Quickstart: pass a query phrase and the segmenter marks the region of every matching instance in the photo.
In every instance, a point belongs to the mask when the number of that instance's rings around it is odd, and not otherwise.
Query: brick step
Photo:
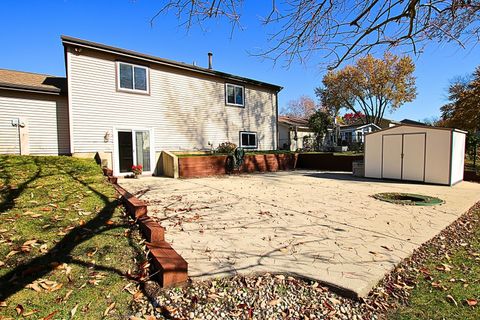
[[[142,233],[146,239],[147,242],[154,243],[164,241],[164,235],[165,231],[163,227],[158,223],[147,215],[144,215],[140,217],[137,221],[142,232]]]
[[[188,264],[165,240],[153,243],[147,243],[147,247],[150,251],[151,258],[155,268],[160,271],[157,276],[162,287],[170,287],[188,281]]]

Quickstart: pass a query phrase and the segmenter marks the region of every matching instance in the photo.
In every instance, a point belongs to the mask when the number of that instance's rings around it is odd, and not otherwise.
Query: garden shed
[[[386,129],[370,133],[365,136],[365,177],[374,178],[402,180],[448,185],[453,185],[463,180],[465,147],[466,132],[457,129],[412,125],[398,125]]]

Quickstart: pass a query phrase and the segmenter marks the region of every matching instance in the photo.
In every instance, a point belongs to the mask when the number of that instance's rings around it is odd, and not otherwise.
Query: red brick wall
[[[194,156],[192,157],[182,157],[178,159],[179,163],[179,177],[183,178],[202,177],[227,174],[226,161],[227,163],[227,156]],[[293,170],[295,167],[296,155],[292,154],[263,154],[261,155],[246,155],[244,159],[244,163],[237,172],[269,172],[281,170]]]

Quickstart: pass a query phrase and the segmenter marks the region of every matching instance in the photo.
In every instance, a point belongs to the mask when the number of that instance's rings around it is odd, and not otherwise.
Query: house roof
[[[25,72],[12,70],[0,69],[0,89],[9,90],[33,92],[49,94],[61,94],[66,92],[67,84],[66,78],[53,76],[49,75]]]
[[[246,84],[249,84],[262,87],[272,88],[277,92],[281,91],[283,87],[277,85],[256,80],[234,75],[227,73],[197,66],[190,64],[175,61],[124,49],[76,38],[63,35],[61,38],[64,46],[68,45],[87,48],[99,51],[111,53],[117,55],[133,58],[139,60],[180,69],[187,70],[197,73],[209,75]]]
[[[308,127],[308,120],[304,118],[289,116],[279,116],[278,118],[278,122],[286,124],[292,126],[304,127]]]
[[[403,124],[419,125],[423,126],[426,124],[418,121],[417,121],[409,119],[404,119],[399,122]]]
[[[340,125],[341,128],[358,127],[364,126],[365,124],[362,119],[355,119],[357,120],[353,123],[346,125]],[[391,123],[398,123],[398,122],[383,118],[379,121],[378,127],[382,128],[387,128],[389,127]]]
[[[350,128],[354,129],[358,129],[363,128],[369,126],[374,126],[378,128],[379,129],[381,129],[381,127],[373,123],[364,124],[362,123],[358,123],[356,124],[344,125],[340,125],[340,129],[350,129]]]

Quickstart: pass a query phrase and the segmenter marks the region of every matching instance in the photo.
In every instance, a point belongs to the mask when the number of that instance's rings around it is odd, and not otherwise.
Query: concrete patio
[[[480,199],[480,184],[462,182],[453,187],[389,182],[356,178],[346,173],[330,173],[310,171],[295,171],[183,180],[153,177],[144,177],[140,179],[119,179],[119,184],[149,204],[149,215],[156,218],[166,229],[166,239],[189,263],[189,275],[194,280],[224,276],[238,273],[269,272],[287,273],[324,282],[359,296],[365,296],[376,283],[400,261],[411,254],[413,250],[440,232]],[[431,207],[405,206],[388,203],[373,199],[370,195],[380,192],[407,192],[435,196],[445,200],[445,204]]]

